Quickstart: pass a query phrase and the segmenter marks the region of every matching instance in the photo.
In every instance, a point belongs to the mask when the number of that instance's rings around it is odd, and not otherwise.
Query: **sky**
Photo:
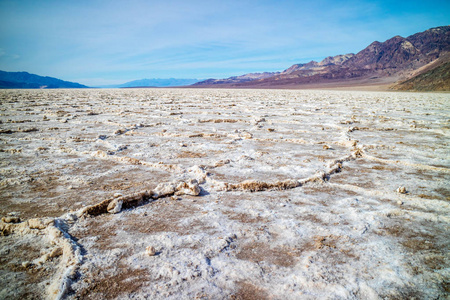
[[[382,42],[396,35],[405,37],[431,28],[450,24],[450,1],[419,0],[399,1],[382,0],[378,1],[295,0],[236,0],[207,1],[185,0],[146,1],[142,0],[117,1],[113,0],[21,0],[0,0],[0,71],[25,71],[44,76],[50,76],[91,86],[124,83],[128,81],[145,78],[223,78],[252,72],[281,71],[296,63],[304,63],[314,60],[319,61],[328,56],[359,52],[375,40]]]

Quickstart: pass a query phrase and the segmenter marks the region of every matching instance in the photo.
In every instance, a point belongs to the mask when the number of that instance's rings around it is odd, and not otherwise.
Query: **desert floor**
[[[450,94],[381,92],[290,90],[135,89],[87,90],[0,90],[0,217],[0,299],[387,299],[445,299],[450,291],[450,244],[449,233],[450,211]]]

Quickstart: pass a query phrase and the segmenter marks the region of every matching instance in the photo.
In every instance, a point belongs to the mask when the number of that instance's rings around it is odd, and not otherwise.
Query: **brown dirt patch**
[[[266,218],[265,218],[258,216],[254,217],[248,214],[244,213],[224,212],[225,215],[231,220],[239,221],[239,222],[247,224],[262,223],[267,223],[270,221]]]
[[[236,283],[238,292],[230,296],[230,299],[235,300],[261,300],[270,299],[269,295],[266,290],[260,287],[254,285],[248,282],[240,282]]]
[[[373,168],[367,167],[364,163],[354,162],[356,165],[349,166],[348,164],[344,164],[343,167],[342,172],[335,174],[331,175],[330,182],[341,184],[347,184],[349,183],[363,188],[370,189],[375,189],[376,186],[371,176],[366,175],[374,172]]]
[[[393,167],[389,165],[375,165],[371,167],[371,169],[376,170],[381,170],[392,171],[396,171],[399,169],[394,167]]]
[[[416,195],[420,198],[432,200],[433,199],[437,199],[441,198],[436,196],[424,194],[418,194],[420,195]]]
[[[113,249],[118,248],[113,239],[117,236],[116,232],[122,224],[110,222],[113,217],[113,215],[106,214],[104,215],[94,217],[88,216],[84,222],[84,226],[80,230],[73,232],[69,232],[75,240],[91,237],[98,237],[98,240],[96,242],[96,247],[99,249]]]
[[[330,185],[326,183],[318,183],[316,184],[309,184],[302,187],[301,188],[304,194],[316,196],[321,195],[318,197],[314,197],[316,198],[315,202],[320,203],[322,206],[327,207],[330,200],[338,198],[345,198],[358,196],[359,194],[355,192],[348,190],[341,189],[337,187]]]
[[[431,249],[435,249],[439,248],[436,244],[436,237],[428,233],[423,232],[416,232],[412,228],[398,222],[396,222],[390,226],[386,226],[382,228],[379,234],[384,235],[390,235],[399,238],[403,238],[400,242],[403,246],[407,248],[411,251],[418,251]]]
[[[317,216],[313,214],[306,214],[308,215],[303,215],[301,216],[301,220],[304,220],[309,221],[313,223],[325,225],[328,225],[328,223],[324,221]]]
[[[257,263],[263,261],[280,266],[285,267],[292,267],[295,263],[295,257],[297,257],[299,253],[288,251],[290,250],[279,247],[271,247],[270,244],[254,242],[252,242],[240,247],[239,251],[236,256],[239,259],[246,260]]]
[[[102,269],[97,269],[93,277],[88,279],[89,283],[89,286],[76,292],[75,297],[77,299],[120,299],[120,295],[127,295],[134,292],[138,292],[140,288],[150,280],[150,276],[147,270],[141,269],[133,269],[123,264],[119,264],[118,268],[114,270],[113,274],[105,274]]]
[[[163,232],[173,232],[184,235],[193,233],[197,231],[201,231],[203,232],[209,228],[207,224],[197,221],[191,226],[185,227],[187,226],[179,225],[184,218],[189,218],[197,214],[197,215],[201,213],[200,209],[184,200],[165,200],[159,201],[159,200],[151,204],[151,209],[157,211],[158,213],[139,216],[128,217],[124,222],[124,230],[131,232],[138,232],[147,234]]]
[[[330,236],[314,236],[313,238],[314,242],[313,243],[313,247],[316,249],[321,249],[325,247],[334,248],[338,247],[336,245],[337,242],[340,238],[338,236],[332,235],[328,235]]]
[[[20,217],[24,219],[35,217],[57,217],[61,215],[66,211],[80,208],[79,203],[76,207],[74,204],[79,202],[85,205],[91,205],[112,197],[116,193],[129,194],[146,189],[150,190],[157,186],[161,181],[167,181],[168,173],[157,170],[148,171],[143,167],[137,167],[123,172],[119,171],[115,173],[93,177],[90,170],[94,169],[99,172],[122,167],[122,165],[108,161],[89,160],[74,167],[70,166],[67,168],[69,176],[79,176],[87,175],[89,176],[84,183],[77,183],[65,182],[59,181],[60,171],[48,172],[30,175],[31,179],[23,184],[7,186],[0,188],[0,202],[2,205],[0,212],[3,210],[7,212],[14,211],[20,212]]]
[[[382,227],[378,234],[383,235],[390,235],[396,238],[399,244],[405,248],[409,252],[414,255],[414,257],[422,262],[422,267],[413,267],[414,272],[419,273],[423,272],[428,268],[432,270],[441,269],[443,265],[445,265],[444,257],[448,248],[448,243],[445,239],[446,233],[444,229],[431,228],[425,224],[420,224],[420,230],[414,230],[414,227],[408,226],[408,222],[397,221],[388,226]]]
[[[446,200],[450,200],[450,190],[445,188],[437,188],[439,189],[435,189],[434,191],[440,194],[444,197],[445,197]]]

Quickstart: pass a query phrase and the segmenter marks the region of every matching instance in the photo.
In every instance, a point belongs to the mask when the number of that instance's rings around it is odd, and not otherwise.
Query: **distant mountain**
[[[305,71],[309,70],[310,72],[309,73],[313,74],[318,71],[323,70],[328,66],[337,65],[341,65],[354,56],[354,55],[355,54],[351,53],[349,54],[341,55],[333,56],[335,57],[330,56],[321,61],[322,62],[310,61],[309,63],[301,64],[296,64],[287,69],[280,73],[285,75],[295,73],[293,72]]]
[[[199,81],[198,79],[178,79],[174,78],[164,79],[155,78],[153,79],[143,79],[127,82],[123,84],[103,86],[100,87],[107,88],[122,88],[143,87],[164,87],[185,86],[190,85],[195,83]]]
[[[30,89],[43,88],[88,88],[87,86],[72,82],[64,81],[53,77],[41,76],[24,72],[12,72],[0,71],[0,88],[4,89],[19,88],[26,88]]]
[[[296,64],[280,73],[268,77],[237,81],[238,76],[220,80],[209,80],[197,83],[195,87],[275,88],[311,86],[318,87],[326,85],[361,84],[391,84],[399,80],[404,81],[416,76],[419,69],[439,60],[441,65],[450,60],[450,26],[442,26],[414,34],[406,38],[396,36],[384,42],[375,41],[357,54],[348,54],[327,57],[320,62],[313,61],[303,64]],[[448,82],[450,79],[444,67],[429,74],[439,75],[440,80]],[[426,86],[433,88],[433,84],[429,81]],[[427,80],[432,81],[434,77],[430,76]]]
[[[222,84],[226,84],[239,83],[268,78],[272,77],[276,75],[280,74],[280,72],[265,72],[263,73],[250,73],[238,76],[235,76],[224,79],[208,79],[204,81],[194,84],[194,86],[197,85],[203,85]]]

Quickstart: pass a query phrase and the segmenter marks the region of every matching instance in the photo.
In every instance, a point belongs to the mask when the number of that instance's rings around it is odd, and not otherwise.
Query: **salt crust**
[[[365,121],[354,116],[335,125],[325,118],[321,125],[337,128],[341,135],[339,139],[327,141],[327,145],[320,146],[327,151],[335,151],[333,147],[343,147],[343,151],[349,153],[338,158],[324,159],[322,169],[309,176],[303,177],[294,176],[281,180],[248,179],[230,182],[216,178],[210,171],[231,165],[229,158],[212,163],[187,167],[180,164],[148,161],[143,157],[139,158],[124,155],[118,156],[103,150],[87,151],[74,148],[64,148],[63,152],[78,155],[89,155],[95,158],[114,161],[128,165],[142,166],[176,173],[181,179],[158,184],[155,188],[129,194],[119,193],[110,198],[55,218],[48,217],[32,218],[22,221],[19,217],[11,216],[3,217],[0,226],[1,235],[15,235],[19,236],[36,235],[45,236],[53,246],[49,252],[30,262],[24,262],[22,266],[41,265],[56,257],[62,257],[54,277],[47,290],[48,297],[52,299],[64,299],[76,280],[83,262],[81,247],[68,232],[71,227],[75,227],[93,217],[105,214],[120,214],[123,210],[136,209],[159,199],[182,196],[199,196],[203,192],[214,193],[225,196],[224,193],[273,191],[277,195],[281,192],[301,187],[321,189],[325,185],[357,193],[361,197],[368,197],[367,203],[387,196],[394,203],[407,204],[411,207],[430,209],[432,204],[436,212],[448,211],[447,203],[437,200],[430,201],[410,194],[404,186],[388,191],[361,187],[351,183],[337,184],[330,182],[333,176],[338,177],[346,171],[346,165],[353,166],[359,161],[370,161],[389,165],[439,173],[444,176],[450,173],[448,167],[431,165],[422,157],[415,159],[399,160],[394,157],[390,158],[376,157],[373,153],[375,148],[381,149],[389,147],[359,142],[365,138],[358,133],[374,131],[374,127],[353,126]],[[270,115],[254,116],[252,121],[231,118],[207,119],[198,119],[198,123],[234,126],[241,124],[254,126],[254,134],[245,129],[237,129],[228,134],[208,133],[193,133],[183,137],[189,139],[203,138],[229,139],[229,145],[239,143],[243,140],[268,143],[278,140],[287,143],[309,145],[308,141],[300,138],[279,136],[275,138],[260,137],[258,131],[267,123],[272,126]],[[397,210],[381,206],[376,218],[363,210],[359,211],[373,218],[365,223],[357,223],[354,228],[363,235],[380,225],[384,216],[407,216],[428,220],[432,222],[448,224],[450,220],[444,214]],[[236,247],[236,242],[242,235],[230,234],[219,243],[210,240],[206,241],[211,249],[206,249],[204,255],[213,257],[213,265],[231,277],[244,280],[244,276],[232,271],[235,261],[216,254],[227,253]],[[167,287],[179,285],[183,286],[182,282],[207,274],[212,278],[215,271],[207,267],[199,273],[185,274],[164,263],[160,263],[158,277],[171,278]],[[319,235],[314,238],[313,250],[336,249],[340,245],[353,243],[350,235]],[[383,289],[374,283],[367,280],[358,285],[358,297],[376,299],[383,293]],[[107,141],[110,136],[125,136],[150,127],[143,124],[128,126],[124,126],[111,134],[102,135],[101,141]],[[167,246],[172,243],[171,249],[179,248],[182,239],[163,234],[154,236],[150,241]],[[42,130],[35,127],[21,128],[15,129],[3,129],[0,134],[15,134],[20,133],[35,134]],[[387,276],[391,271],[408,282],[400,262],[387,267],[390,271],[383,271],[381,276]],[[377,97],[386,97],[395,102],[395,96],[404,94],[362,94],[349,93],[341,95],[354,97]],[[290,231],[295,226],[285,219],[280,219],[274,226]],[[332,291],[336,297],[350,298],[345,288],[337,286]],[[240,268],[235,264],[236,269],[257,272],[254,264],[244,260]],[[304,286],[304,290],[321,289],[330,290],[324,286],[315,285],[307,281],[300,281]],[[254,159],[249,155],[240,160],[233,159],[233,164],[240,163],[244,170],[246,165]],[[340,93],[310,92],[310,96],[321,98],[338,95]],[[219,277],[217,283],[223,287],[211,289],[219,294],[227,290],[227,284]],[[282,127],[275,129],[271,127],[266,129],[267,134],[282,134]],[[162,137],[178,138],[184,135],[167,132],[160,133]],[[289,284],[283,287],[272,285],[272,292],[294,288]],[[154,256],[157,252],[153,246],[147,246],[146,255]],[[15,154],[23,153],[21,149],[8,149],[2,153]],[[222,220],[219,213],[210,210],[212,220]],[[434,126],[419,119],[414,123],[424,126]],[[393,247],[383,240],[382,249],[387,250]],[[251,92],[241,91],[242,95],[237,97],[251,97]],[[313,108],[311,111],[303,110],[299,115],[307,115],[315,112]],[[439,295],[439,288],[428,291],[431,295]],[[2,181],[7,185],[16,184],[13,179]],[[319,294],[303,294],[307,298],[316,298]],[[310,270],[314,270],[313,262],[305,262]],[[253,157],[264,157],[264,153],[257,154],[250,151]],[[328,271],[321,269],[322,275],[333,276]],[[290,280],[303,275],[293,272]],[[448,132],[437,127],[436,132],[441,131],[445,136]],[[202,260],[202,255],[192,258],[193,261]],[[381,131],[388,132],[397,130],[392,127]],[[118,151],[126,151],[127,147],[117,147]],[[191,255],[180,250],[179,256]],[[285,240],[287,245],[292,237],[287,235]],[[364,249],[370,252],[369,245],[368,241]],[[346,199],[338,201],[349,201],[349,205],[355,200]],[[37,147],[42,151],[47,151],[47,147]],[[274,255],[270,245],[268,255]],[[447,277],[445,269],[439,275]],[[289,95],[296,95],[297,92],[285,92]],[[98,114],[91,112],[88,116],[94,117]],[[165,108],[161,106],[160,111],[165,113]],[[182,148],[186,148],[189,144],[183,143]],[[273,269],[275,278],[279,274]],[[43,121],[50,121],[45,115]],[[225,270],[223,264],[230,264]],[[198,91],[188,91],[194,95]],[[418,130],[416,124],[411,129]],[[359,110],[368,110],[367,106]],[[183,291],[180,295],[188,296]],[[181,116],[179,113],[170,116]],[[283,120],[279,120],[279,124],[283,124]],[[350,290],[356,290],[350,285]]]

